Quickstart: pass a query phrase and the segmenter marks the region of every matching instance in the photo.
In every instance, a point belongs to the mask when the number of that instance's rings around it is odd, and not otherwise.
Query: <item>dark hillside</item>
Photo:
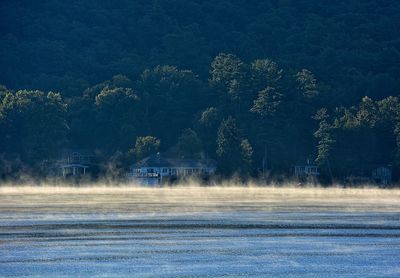
[[[282,65],[298,70],[302,68],[308,68],[317,74],[319,79],[334,89],[335,102],[341,104],[355,104],[365,94],[377,99],[394,94],[399,85],[400,41],[400,1],[378,0],[325,1],[300,0],[262,1],[196,1],[192,0],[136,1],[118,0],[114,1],[76,0],[69,1],[57,0],[32,1],[28,0],[3,0],[0,4],[0,62],[3,68],[0,74],[0,81],[10,88],[29,88],[60,91],[64,96],[79,95],[87,86],[98,83],[117,74],[124,74],[132,78],[147,68],[162,64],[167,64],[190,69],[207,80],[211,60],[220,52],[234,53],[246,61],[258,58],[270,58]]]
[[[238,173],[245,178],[251,176],[289,177],[293,172],[293,166],[307,160],[317,162],[323,182],[368,176],[377,166],[386,166],[393,170],[393,178],[399,178],[400,162],[400,1],[378,0],[318,1],[314,0],[224,1],[198,0],[117,0],[113,1],[85,0],[1,0],[0,5],[0,67],[0,139],[0,178],[6,178],[22,171],[43,175],[38,169],[56,157],[61,149],[78,147],[94,151],[105,164],[99,171],[106,173],[112,167],[124,170],[134,161],[157,151],[172,153],[177,156],[194,158],[204,156],[218,160],[220,174],[226,176]]]

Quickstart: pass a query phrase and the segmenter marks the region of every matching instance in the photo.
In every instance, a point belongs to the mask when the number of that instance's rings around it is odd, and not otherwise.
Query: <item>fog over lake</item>
[[[111,277],[129,276],[146,277],[202,277],[206,276],[249,277],[299,277],[400,277],[400,190],[323,188],[215,186],[211,187],[185,186],[156,188],[91,186],[75,187],[46,185],[42,186],[0,186],[0,277],[55,277],[88,276]]]

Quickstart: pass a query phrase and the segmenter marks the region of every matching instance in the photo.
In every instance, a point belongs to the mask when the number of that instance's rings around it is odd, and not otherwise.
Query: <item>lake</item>
[[[119,277],[123,276],[150,277],[347,277],[400,277],[400,190],[323,188],[259,187],[179,187],[157,188],[123,187],[74,187],[32,186],[20,187],[2,186],[0,190],[0,277]]]

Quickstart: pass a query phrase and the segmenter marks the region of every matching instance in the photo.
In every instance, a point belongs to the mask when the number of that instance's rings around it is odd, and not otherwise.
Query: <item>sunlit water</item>
[[[293,188],[224,187],[178,187],[174,188],[100,187],[70,188],[69,187],[0,187],[0,277],[25,276],[40,277],[85,276],[108,277],[132,276],[145,277],[202,277],[206,276],[245,277],[400,277],[400,190]]]

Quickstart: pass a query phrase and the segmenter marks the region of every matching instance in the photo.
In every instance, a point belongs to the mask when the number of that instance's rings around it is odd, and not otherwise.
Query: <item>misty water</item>
[[[108,277],[132,276],[143,277],[211,277],[216,276],[239,277],[400,277],[400,190],[320,188],[200,187],[151,188],[129,187],[55,187],[49,186],[12,187],[0,187],[0,277],[81,277],[85,276]]]

